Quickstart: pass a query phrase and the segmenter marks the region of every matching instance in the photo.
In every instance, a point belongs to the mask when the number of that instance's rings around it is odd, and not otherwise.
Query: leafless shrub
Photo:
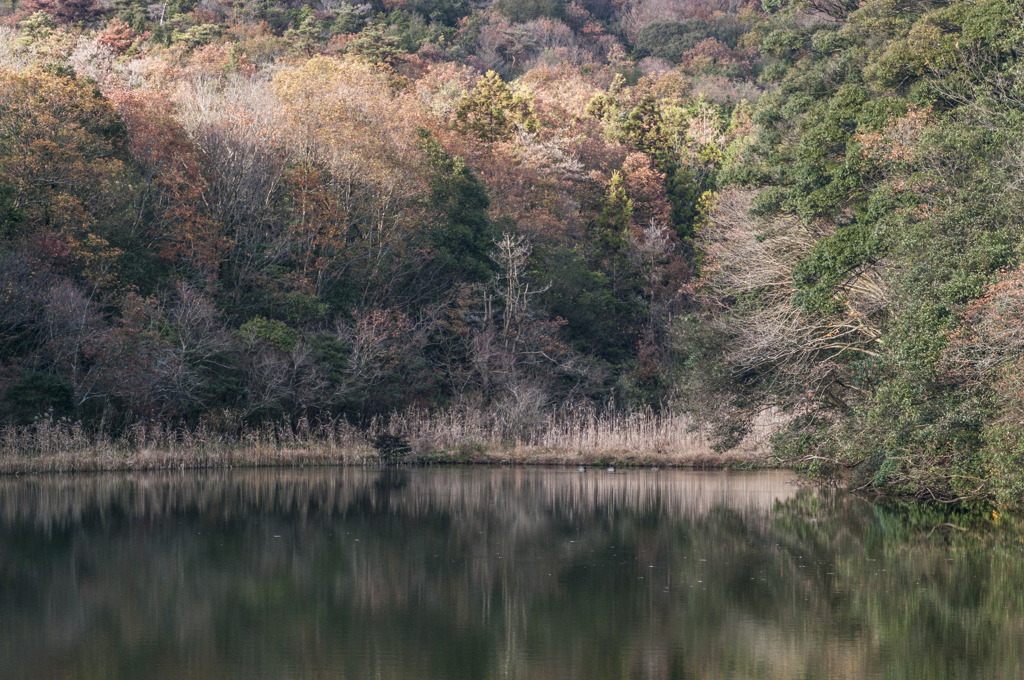
[[[434,64],[424,77],[416,81],[415,86],[416,95],[424,109],[435,118],[446,123],[451,121],[463,92],[472,88],[478,75],[467,67],[450,63]]]
[[[40,310],[45,308],[51,289],[61,281],[45,264],[25,252],[13,251],[0,254],[0,348],[5,348],[9,351],[18,345],[32,347],[46,341],[45,326],[41,323]]]
[[[98,342],[106,328],[96,311],[95,304],[71,281],[63,281],[49,289],[42,316],[47,340],[43,354],[51,365],[58,367],[70,375],[75,388],[77,402],[82,403],[92,396],[95,384],[99,377],[99,370],[85,361],[82,352],[84,347]]]
[[[174,358],[173,366],[177,369],[164,376],[168,383],[168,393],[174,396],[174,412],[181,413],[197,406],[202,406],[203,371],[209,369],[222,369],[235,348],[220,312],[195,286],[183,281],[176,286],[175,294],[166,304],[165,318],[173,330],[169,351]]]
[[[179,120],[207,158],[214,179],[212,188],[212,207],[216,219],[226,225],[241,239],[253,238],[255,233],[260,231],[268,217],[266,209],[278,187],[286,158],[283,147],[284,122],[279,102],[269,85],[254,78],[240,76],[224,82],[197,75],[180,89],[175,98]]]
[[[492,406],[501,431],[506,435],[506,439],[520,440],[534,432],[545,423],[550,397],[542,387],[526,381],[515,381],[506,385],[502,396]]]
[[[707,225],[699,233],[700,247],[708,256],[701,290],[710,295],[706,302],[720,311],[707,319],[713,329],[729,339],[725,360],[736,375],[752,374],[771,375],[775,381],[786,381],[799,400],[810,402],[823,400],[842,408],[841,398],[834,388],[843,370],[833,359],[846,351],[876,355],[890,299],[883,262],[856,270],[836,291],[837,299],[845,303],[844,313],[831,316],[814,315],[793,304],[792,270],[820,239],[833,231],[831,225],[817,223],[805,226],[794,218],[780,217],[762,224],[749,214],[754,192],[728,188],[720,193]],[[741,304],[729,301],[738,297],[746,301]]]
[[[37,356],[70,377],[73,384],[76,406],[91,404],[103,413],[129,420],[137,418],[159,419],[181,414],[196,404],[201,381],[176,347],[151,330],[151,326],[162,319],[164,310],[154,301],[129,295],[122,306],[122,317],[115,323],[108,323],[98,312],[97,305],[72,284],[63,283],[51,288],[45,308],[48,341]]]
[[[281,254],[271,246],[277,234],[275,206],[288,157],[284,139],[284,120],[281,105],[270,85],[255,78],[240,75],[226,80],[198,74],[180,85],[175,97],[178,119],[204,157],[211,178],[208,191],[210,217],[223,228],[223,237],[232,242],[231,267],[235,286],[241,286],[258,275],[259,270],[275,261]]]
[[[661,74],[671,72],[673,68],[672,64],[662,58],[654,57],[645,57],[639,63],[639,67],[643,74],[647,76],[657,76]]]
[[[720,104],[728,102],[735,103],[746,100],[752,104],[756,102],[764,91],[754,83],[748,80],[738,81],[731,80],[723,76],[709,75],[703,75],[695,78],[692,87],[692,95],[695,99],[702,96],[716,103]]]
[[[20,33],[13,27],[0,25],[0,68],[18,71],[29,66],[32,62],[32,54],[22,42]]]
[[[81,36],[68,61],[77,74],[94,78],[102,90],[120,82],[120,70],[116,63],[117,53],[110,47],[92,39]]]
[[[481,70],[494,70],[500,73],[507,73],[506,62],[504,54],[508,41],[508,37],[502,29],[508,26],[508,22],[503,22],[496,25],[492,23],[482,26],[478,40],[475,56]]]
[[[970,303],[961,314],[962,324],[949,333],[949,343],[945,351],[945,361],[950,371],[960,379],[971,382],[984,378],[992,380],[1000,394],[1015,406],[1014,411],[1021,411],[1021,366],[1024,353],[1024,267],[1001,272],[997,280],[987,286],[983,295]]]
[[[242,351],[242,369],[246,388],[243,416],[248,417],[283,412],[300,412],[306,409],[314,409],[325,400],[329,393],[329,383],[324,369],[317,364],[309,347],[304,341],[300,341],[286,351],[252,333],[243,331],[235,334]]]
[[[636,234],[630,234],[629,240],[631,248],[629,254],[638,272],[643,273],[649,318],[653,326],[655,319],[666,321],[678,295],[663,296],[658,299],[659,285],[668,264],[668,257],[675,245],[671,228],[653,218]]]
[[[796,263],[809,251],[817,238],[825,235],[825,228],[819,226],[815,232],[801,226],[795,218],[780,218],[768,225],[761,224],[750,212],[755,192],[732,188],[719,192],[709,223],[700,231],[700,245],[708,256],[708,264],[704,269],[707,283],[717,289],[741,292],[761,291],[775,302],[787,300],[792,292],[791,272]]]
[[[520,155],[525,164],[539,168],[562,180],[584,181],[589,178],[585,167],[579,160],[578,155],[571,148],[577,140],[559,136],[552,137],[542,141],[537,134],[520,129],[517,131],[516,140],[521,149]]]
[[[623,5],[620,15],[620,23],[630,42],[635,43],[642,29],[649,24],[658,20],[675,20],[679,21],[694,16],[691,5],[697,6],[697,3],[688,3],[677,0],[627,0]]]
[[[174,298],[167,311],[167,319],[175,328],[175,346],[182,356],[194,362],[208,362],[228,351],[231,346],[230,336],[221,318],[221,313],[203,293],[191,284],[182,281],[177,284]]]
[[[540,18],[519,25],[522,30],[533,36],[538,51],[561,48],[576,48],[576,37],[572,30],[561,21],[544,18]]]
[[[424,347],[433,321],[429,318],[417,321],[393,310],[375,309],[357,313],[352,321],[336,324],[335,335],[350,348],[346,367],[342,374],[342,380],[335,385],[335,396],[343,398],[352,394],[375,395],[388,380],[399,374]]]

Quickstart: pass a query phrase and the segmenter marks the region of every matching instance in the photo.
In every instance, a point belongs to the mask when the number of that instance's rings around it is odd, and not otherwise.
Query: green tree
[[[430,172],[428,182],[431,194],[426,205],[437,215],[437,221],[427,232],[440,268],[450,276],[462,281],[484,282],[492,276],[494,269],[489,253],[492,248],[493,231],[488,212],[490,200],[485,186],[459,156],[450,156],[429,132],[420,130],[421,147],[426,157]]]
[[[530,99],[518,93],[514,93],[495,71],[489,71],[479,79],[473,91],[464,93],[458,105],[456,113],[457,126],[463,132],[476,134],[481,140],[490,141],[506,138],[519,126],[530,132],[536,131],[539,126]]]
[[[17,424],[25,424],[47,412],[58,418],[71,415],[74,408],[74,387],[61,376],[39,371],[25,371],[19,376],[19,380],[4,393],[2,403],[10,418]]]
[[[357,35],[347,46],[346,52],[357,56],[369,62],[377,64],[389,64],[393,65],[401,61],[406,53],[401,48],[399,39],[388,33],[381,26],[369,26]]]
[[[470,13],[471,9],[468,0],[410,0],[406,5],[412,10],[420,14],[423,18],[432,22],[437,22],[449,26],[455,26],[461,18]]]
[[[647,94],[637,103],[621,126],[626,140],[639,150],[649,155],[666,178],[666,192],[672,208],[673,227],[679,236],[686,238],[693,236],[694,222],[698,213],[697,203],[703,190],[686,168],[681,165],[674,152],[658,101],[653,95]]]
[[[698,205],[702,192],[700,186],[693,178],[691,172],[675,163],[666,174],[666,192],[672,209],[671,216],[673,227],[679,237],[690,240],[694,235],[696,220],[699,214]]]
[[[644,152],[654,160],[660,171],[664,172],[672,160],[669,140],[664,127],[662,114],[656,97],[651,93],[643,96],[627,117],[626,121],[622,125],[622,130],[627,140],[638,150]]]
[[[318,18],[316,13],[308,4],[301,11],[296,22],[297,26],[294,25],[284,32],[284,37],[292,41],[293,48],[299,52],[311,55],[325,42],[329,34],[325,21]]]
[[[613,293],[618,290],[628,260],[629,236],[633,210],[633,202],[627,197],[621,172],[614,171],[610,180],[609,186],[602,203],[602,207],[594,222],[595,239],[601,263],[611,279]]]

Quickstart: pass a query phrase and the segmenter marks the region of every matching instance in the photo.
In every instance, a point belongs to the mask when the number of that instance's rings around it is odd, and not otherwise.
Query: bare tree
[[[530,284],[523,279],[526,265],[532,252],[532,246],[524,236],[505,233],[500,240],[495,240],[496,250],[490,254],[491,259],[501,268],[499,282],[496,288],[498,296],[504,301],[503,320],[503,332],[506,336],[517,335],[521,325],[529,317],[529,300],[531,296],[545,292],[548,287],[544,287],[538,290],[530,291]]]
[[[731,188],[719,193],[708,220],[698,234],[698,246],[706,256],[703,277],[695,291],[709,313],[702,319],[708,332],[719,339],[719,356],[730,370],[732,383],[752,389],[743,399],[744,413],[718,417],[743,419],[780,405],[780,400],[809,408],[846,409],[845,397],[851,389],[844,363],[838,360],[845,354],[876,355],[883,351],[878,343],[889,315],[890,295],[885,261],[855,269],[834,292],[835,300],[844,306],[840,314],[815,315],[793,303],[794,285],[791,274],[799,261],[809,253],[817,241],[833,232],[834,226],[822,223],[804,224],[789,216],[760,222],[749,214],[754,192]]]
[[[665,224],[659,224],[653,217],[647,226],[643,227],[639,237],[630,234],[631,255],[637,267],[644,275],[649,315],[649,325],[653,327],[658,314],[655,296],[658,289],[657,281],[663,274],[665,257],[670,253],[673,245],[670,230]]]
[[[147,5],[147,16],[152,21],[157,22],[161,25],[163,24],[166,13],[167,3],[158,3],[154,4]]]
[[[176,96],[178,119],[204,157],[211,176],[207,200],[210,215],[222,228],[222,237],[233,245],[226,272],[235,289],[239,289],[255,278],[260,270],[279,259],[280,252],[272,247],[280,227],[278,205],[280,184],[288,157],[284,143],[284,122],[279,101],[269,85],[251,78],[239,77],[228,82],[198,74],[181,88]]]

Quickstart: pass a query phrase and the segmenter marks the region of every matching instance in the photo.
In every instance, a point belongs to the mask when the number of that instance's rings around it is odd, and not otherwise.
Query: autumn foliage
[[[507,3],[488,11],[439,4],[427,18],[409,3],[386,7],[383,15],[345,4],[283,12],[278,9],[118,5],[105,16],[88,1],[39,2],[14,18],[9,62],[0,60],[0,213],[5,257],[25,264],[6,273],[0,373],[0,418],[21,423],[48,411],[112,429],[156,419],[188,425],[326,416],[363,421],[404,408],[472,405],[519,419],[508,430],[528,434],[551,405],[568,401],[664,405],[672,395],[670,321],[689,305],[686,287],[696,265],[690,235],[700,189],[713,153],[694,163],[690,147],[719,148],[730,140],[725,128],[694,138],[684,124],[666,125],[664,113],[693,109],[689,84],[677,74],[641,77],[609,22],[616,9],[572,3],[567,9]],[[587,114],[601,96],[607,103],[600,117]]]

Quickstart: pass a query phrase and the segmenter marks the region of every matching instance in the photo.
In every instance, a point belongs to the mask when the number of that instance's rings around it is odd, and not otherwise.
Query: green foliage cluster
[[[759,315],[788,306],[799,320],[784,332],[805,347],[743,356],[744,372],[718,384],[721,395],[747,414],[766,407],[792,409],[788,429],[776,437],[776,454],[817,474],[846,477],[859,487],[888,494],[930,500],[989,498],[1020,504],[1020,491],[1018,397],[1009,395],[1020,383],[1019,347],[986,329],[1008,313],[1002,286],[1011,288],[1024,243],[1019,227],[1024,210],[1013,165],[1022,133],[1017,80],[1022,8],[1012,2],[905,3],[877,0],[856,6],[835,4],[830,12],[838,22],[805,22],[798,6],[783,8],[742,39],[777,61],[760,78],[777,81],[777,89],[761,97],[753,116],[759,132],[722,180],[758,189],[753,212],[767,225],[786,219],[803,226],[806,246],[789,270],[790,300],[784,304],[765,288],[734,292],[722,324],[739,330]],[[681,326],[683,353],[699,355],[702,335]],[[739,355],[718,351],[725,372]],[[756,237],[773,243],[768,227]],[[777,330],[763,325],[761,335]]]
[[[528,132],[535,132],[539,125],[528,97],[520,93],[514,93],[495,71],[491,70],[481,77],[472,91],[464,93],[458,104],[456,115],[457,122],[462,131],[475,133],[484,141],[492,141],[509,137],[518,128]]]
[[[488,212],[490,201],[486,188],[461,158],[450,156],[427,131],[421,130],[422,147],[431,171],[429,182],[431,191],[428,206],[438,217],[436,225],[429,229],[429,238],[437,252],[440,272],[471,282],[485,283],[494,272],[494,264],[488,256],[495,235]]]

